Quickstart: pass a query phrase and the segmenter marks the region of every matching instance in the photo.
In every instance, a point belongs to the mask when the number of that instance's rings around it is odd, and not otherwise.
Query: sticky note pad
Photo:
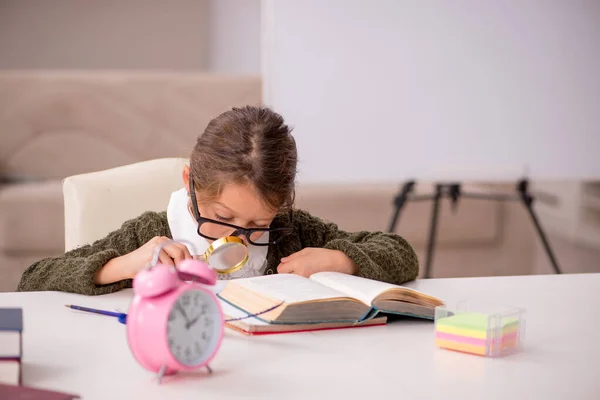
[[[520,337],[521,318],[520,314],[488,314],[481,312],[459,312],[450,314],[437,313],[435,324],[435,342],[438,347],[453,350],[487,356],[492,356],[510,352],[518,348]]]

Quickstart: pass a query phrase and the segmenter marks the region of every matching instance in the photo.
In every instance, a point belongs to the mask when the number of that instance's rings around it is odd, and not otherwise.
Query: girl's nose
[[[238,236],[243,241],[246,246],[249,244],[247,238],[245,234],[242,234]]]
[[[238,230],[235,230],[231,235],[239,238],[243,241],[246,246],[249,244],[247,238],[245,234],[240,234]]]

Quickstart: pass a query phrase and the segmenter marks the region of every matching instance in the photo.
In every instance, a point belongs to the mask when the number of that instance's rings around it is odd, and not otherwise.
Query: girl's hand
[[[146,267],[152,260],[154,256],[155,249],[161,244],[169,241],[168,237],[155,237],[134,251],[125,255],[112,259],[106,264],[98,270],[94,278],[94,283],[101,285],[115,282],[126,279],[132,279],[138,272]],[[187,248],[184,244],[176,243],[168,243],[162,247],[159,255],[158,262],[167,265],[178,265],[182,260],[192,258]]]
[[[169,243],[170,239],[166,237],[161,237],[157,236],[152,239],[136,250],[121,257],[125,266],[127,278],[133,278],[137,273],[148,265],[153,259],[156,248],[160,245],[164,244],[159,254],[158,263],[174,266],[179,264],[182,260],[192,258],[186,245],[179,243]]]
[[[358,271],[358,266],[348,257],[342,251],[328,249],[316,248],[306,248],[287,257],[282,258],[280,264],[277,269],[279,273],[291,273],[307,277],[315,273],[325,271],[340,272],[355,275]]]

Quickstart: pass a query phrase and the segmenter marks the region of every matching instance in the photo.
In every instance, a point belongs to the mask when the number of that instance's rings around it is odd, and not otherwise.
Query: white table
[[[160,386],[155,382],[153,374],[141,368],[129,353],[124,327],[113,318],[73,311],[62,306],[68,303],[126,311],[131,297],[130,290],[95,298],[62,293],[0,293],[0,307],[21,306],[24,310],[24,383],[28,385],[77,393],[85,399],[214,399],[255,398],[265,399],[314,398],[467,399],[600,399],[600,274],[442,279],[414,281],[411,286],[441,297],[449,303],[464,299],[481,300],[515,304],[527,308],[526,349],[522,353],[500,359],[491,359],[439,349],[433,343],[433,323],[424,321],[404,321],[381,327],[249,337],[228,330],[221,349],[212,365],[214,372],[211,376],[202,371],[166,378]]]

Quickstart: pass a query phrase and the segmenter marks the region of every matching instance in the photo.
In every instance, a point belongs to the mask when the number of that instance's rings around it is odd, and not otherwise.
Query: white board
[[[262,68],[264,81],[264,102],[278,111],[293,126],[299,149],[299,182],[398,182],[408,178],[435,180],[516,180],[525,175],[534,179],[594,179],[600,177],[600,1],[507,0],[503,1],[303,0],[268,0],[263,2]]]

